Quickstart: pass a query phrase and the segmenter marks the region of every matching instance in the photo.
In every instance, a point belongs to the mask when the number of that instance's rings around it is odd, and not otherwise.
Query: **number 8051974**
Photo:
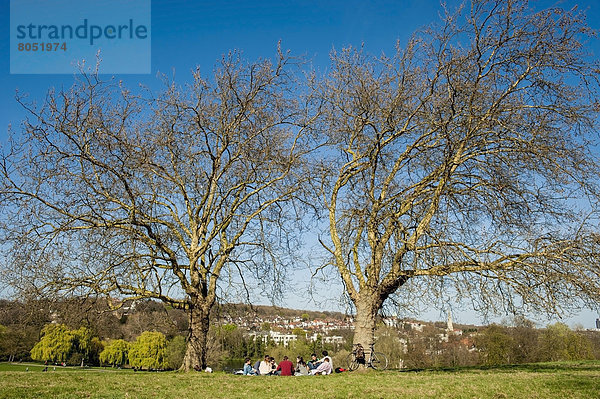
[[[48,42],[44,43],[44,42],[39,43],[35,42],[34,43],[26,42],[19,42],[18,45],[18,51],[35,52],[42,51],[40,52],[63,51],[67,51],[67,47],[66,42],[58,43],[60,42]]]

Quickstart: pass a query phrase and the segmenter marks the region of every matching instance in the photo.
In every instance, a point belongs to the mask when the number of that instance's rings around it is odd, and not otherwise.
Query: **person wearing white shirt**
[[[260,375],[269,375],[271,372],[271,367],[270,356],[266,355],[263,361],[260,362],[259,368],[258,370]]]
[[[322,363],[315,369],[311,371],[312,376],[313,375],[320,375],[318,374],[326,375],[331,374],[332,370],[332,367],[329,356],[328,356],[324,358]]]
[[[332,358],[329,356],[327,351],[325,350],[322,352],[323,358],[318,361],[321,363],[323,363],[325,359],[326,358],[327,358],[330,364],[332,369],[333,369],[333,365]]]

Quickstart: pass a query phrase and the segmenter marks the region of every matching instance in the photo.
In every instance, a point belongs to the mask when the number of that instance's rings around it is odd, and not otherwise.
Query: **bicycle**
[[[370,350],[367,355],[366,351],[362,350],[362,344],[353,344],[353,348],[352,352],[348,356],[348,360],[347,362],[349,371],[355,371],[361,364],[366,367],[370,367],[376,370],[383,370],[387,369],[388,365],[388,360],[385,354],[378,352],[374,352],[374,344],[370,344]],[[363,352],[363,356],[361,357],[359,352]]]

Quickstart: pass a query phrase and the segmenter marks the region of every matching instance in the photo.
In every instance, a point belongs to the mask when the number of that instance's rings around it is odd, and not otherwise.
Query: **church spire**
[[[447,331],[450,332],[454,331],[452,319],[451,312],[452,311],[448,310],[447,325]]]

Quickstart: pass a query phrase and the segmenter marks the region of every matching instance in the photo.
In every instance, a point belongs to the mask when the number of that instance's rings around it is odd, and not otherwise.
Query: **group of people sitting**
[[[283,376],[302,375],[324,375],[331,374],[333,370],[332,360],[327,351],[322,352],[323,357],[319,360],[314,352],[311,356],[311,360],[306,363],[301,355],[297,357],[295,366],[285,355],[279,364],[276,363],[274,358],[268,355],[262,360],[257,361],[253,366],[250,358],[246,358],[243,370],[243,375],[279,375]]]

